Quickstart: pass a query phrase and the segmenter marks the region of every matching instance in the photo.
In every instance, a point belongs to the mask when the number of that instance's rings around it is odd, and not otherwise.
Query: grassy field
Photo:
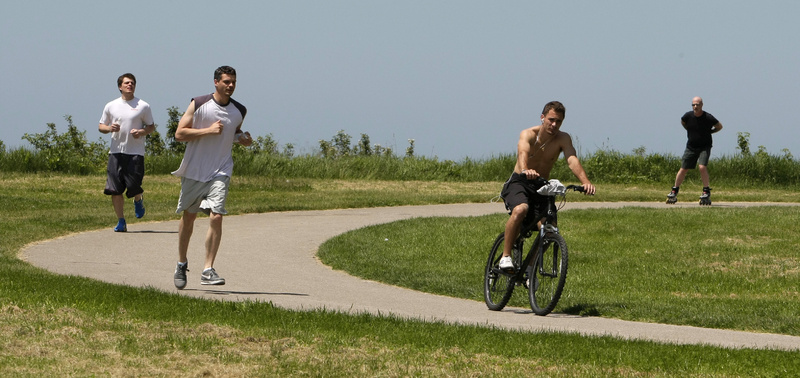
[[[800,335],[800,325],[796,305],[800,299],[800,252],[795,247],[800,237],[800,229],[793,227],[753,227],[753,220],[769,212],[769,221],[775,224],[791,224],[800,208],[788,207],[742,208],[698,208],[664,209],[625,208],[614,210],[568,210],[559,214],[559,224],[569,247],[569,272],[565,292],[555,310],[571,314],[610,317],[629,320],[796,335]],[[320,258],[327,264],[365,278],[443,295],[483,301],[483,269],[490,248],[507,219],[505,214],[459,218],[438,217],[406,220],[355,230],[331,239],[320,248]],[[518,289],[510,305],[528,308],[527,290]],[[384,261],[391,255],[392,267],[388,270]]]
[[[16,255],[25,244],[81,231],[110,227],[115,223],[109,200],[101,194],[104,176],[37,175],[0,173],[0,272],[4,278],[0,290],[0,373],[11,376],[98,375],[127,376],[355,376],[533,376],[788,376],[800,372],[800,353],[763,350],[732,350],[702,346],[680,346],[551,333],[528,333],[410,321],[365,315],[353,316],[323,311],[299,312],[282,310],[265,303],[229,303],[198,300],[150,289],[138,289],[52,274],[17,260]],[[756,229],[765,213],[752,212],[730,213],[716,209],[681,210],[680,220],[699,218],[695,211],[712,210],[716,215],[711,230],[666,237],[652,249],[630,229],[618,230],[622,240],[607,236],[609,216],[588,211],[565,212],[565,230],[574,258],[566,291],[579,297],[564,297],[560,311],[648,319],[660,310],[682,315],[678,323],[741,329],[775,329],[780,333],[797,334],[797,322],[791,315],[797,301],[797,254],[792,252],[797,231],[768,234],[737,229]],[[272,211],[488,201],[498,193],[500,182],[356,181],[234,177],[229,208],[232,214]],[[177,178],[155,174],[146,178],[148,221],[176,219]],[[662,201],[666,191],[663,184],[600,184],[597,197],[572,196],[577,200],[604,201]],[[646,277],[663,268],[672,268],[673,282],[702,283],[700,288],[681,286],[652,290],[645,302],[661,308],[644,314],[622,306],[647,287]],[[796,191],[752,187],[715,190],[716,201],[767,199],[775,201],[800,202]],[[428,228],[446,223],[496,234],[504,219],[498,215],[455,222],[433,222]],[[627,218],[635,225],[653,221],[658,230],[671,229],[675,219],[659,219],[658,214],[634,211],[615,215]],[[786,308],[781,318],[761,319],[763,310],[747,307],[760,306],[776,301],[771,309]],[[715,256],[715,234],[733,235],[724,249],[736,254]],[[479,247],[477,265],[481,265],[488,247],[478,236],[462,242]],[[695,302],[720,303],[715,307],[680,314]],[[769,220],[778,224],[792,215],[769,210]],[[682,192],[694,202],[700,187],[686,185]],[[735,312],[751,313],[755,318],[748,324],[736,319]],[[414,222],[395,227],[398,233],[414,231]],[[450,295],[474,298],[474,294],[445,288]],[[623,259],[638,256],[637,265],[627,266]],[[714,320],[708,313],[732,314]],[[625,245],[628,255],[619,255],[618,245]],[[465,265],[461,270],[471,275],[474,268]],[[671,294],[668,303],[653,303]],[[410,277],[403,285],[416,286]],[[730,296],[741,289],[741,299]],[[450,233],[451,229],[443,226],[440,233]],[[603,243],[599,252],[592,242]],[[688,252],[669,256],[671,251]]]

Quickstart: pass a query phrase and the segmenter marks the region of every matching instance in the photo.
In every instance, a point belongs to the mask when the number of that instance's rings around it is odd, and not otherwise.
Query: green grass
[[[267,303],[206,301],[153,290],[113,285],[79,277],[59,276],[17,260],[17,254],[25,244],[82,231],[111,227],[115,222],[109,199],[102,195],[103,176],[34,175],[0,173],[0,294],[0,373],[8,376],[101,375],[124,376],[354,376],[532,376],[786,376],[800,371],[800,352],[760,350],[732,350],[703,346],[686,346],[551,333],[529,333],[411,321],[367,315],[348,315],[322,311],[300,312],[277,309]],[[487,201],[498,193],[500,182],[343,181],[298,179],[284,180],[236,176],[233,180],[229,210],[234,214],[263,211]],[[149,221],[178,219],[174,213],[179,185],[176,177],[150,174],[145,182]],[[645,184],[632,191],[627,184],[599,185],[602,194],[594,198],[574,197],[581,200],[661,200],[665,193],[663,185]],[[495,234],[504,217],[465,219],[465,223]],[[754,186],[715,196],[745,196],[748,191],[773,200],[786,193],[777,189],[764,191]],[[575,243],[586,236],[567,234],[576,259],[591,250]],[[567,232],[578,232],[577,224],[592,224],[579,218],[577,210],[565,220]],[[578,285],[579,269],[593,264],[577,261],[566,289],[571,292]],[[440,232],[457,232],[463,222],[445,222]],[[468,266],[445,272],[473,274]],[[732,311],[751,311],[732,301]],[[586,296],[601,311],[605,303]],[[607,288],[618,297],[626,288]],[[754,287],[752,293],[774,291]],[[792,201],[797,198],[789,194],[781,200]],[[453,240],[467,239],[460,233]],[[433,245],[420,247],[430,252]]]
[[[754,220],[768,218],[769,225],[788,225],[796,220],[798,208],[699,208],[659,209],[627,208],[616,210],[571,210],[562,212],[559,217],[561,229],[569,247],[569,271],[566,289],[556,310],[572,314],[610,317],[628,320],[800,335],[800,320],[796,315],[796,305],[800,297],[800,252],[795,247],[800,237],[800,230],[793,227],[763,227],[754,225]],[[503,214],[468,218],[430,218],[406,220],[363,228],[340,235],[326,242],[320,249],[321,260],[335,268],[366,278],[427,292],[481,301],[484,264],[495,237],[503,229],[507,216]],[[510,305],[528,307],[527,292],[520,289],[515,292]],[[386,259],[392,261],[392,269],[386,269]]]

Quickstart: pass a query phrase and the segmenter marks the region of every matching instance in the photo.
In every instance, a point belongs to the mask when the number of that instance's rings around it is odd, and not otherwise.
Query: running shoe
[[[136,218],[142,218],[145,214],[145,208],[143,204],[143,197],[142,199],[138,201],[134,200],[135,214]]]
[[[127,227],[126,222],[124,218],[120,218],[118,221],[118,223],[114,229],[115,232],[127,232]]]
[[[188,270],[188,262],[183,264],[178,263],[174,274],[174,283],[177,289],[182,289],[186,287],[187,283],[187,277],[186,273]]]
[[[219,276],[213,268],[210,268],[203,271],[201,275],[201,285],[225,285],[225,280]]]

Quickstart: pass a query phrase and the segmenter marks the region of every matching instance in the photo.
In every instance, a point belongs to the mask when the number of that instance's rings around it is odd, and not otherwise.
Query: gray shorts
[[[700,165],[707,166],[709,161],[710,154],[711,148],[699,149],[695,149],[687,147],[682,158],[682,164],[681,168],[686,169],[695,169],[698,164]]]
[[[197,181],[183,177],[181,179],[181,190],[176,213],[187,211],[191,213],[196,213],[200,211],[208,215],[211,213],[226,215],[225,204],[229,187],[230,177],[226,176],[219,176],[207,182],[203,182]]]

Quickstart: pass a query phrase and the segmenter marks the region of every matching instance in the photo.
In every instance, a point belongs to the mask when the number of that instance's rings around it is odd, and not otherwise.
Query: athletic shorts
[[[202,182],[182,177],[181,182],[181,190],[176,213],[187,211],[191,213],[196,213],[201,211],[208,215],[212,213],[224,215],[228,213],[225,209],[225,204],[229,188],[230,177],[226,176],[218,176],[207,182]]]
[[[107,169],[107,182],[104,190],[104,194],[109,195],[122,195],[124,192],[129,199],[143,193],[142,185],[144,174],[144,156],[119,153],[109,154]]]
[[[517,173],[513,173],[511,177],[504,185],[500,194],[510,215],[515,206],[525,203],[529,204],[529,210],[525,219],[525,223],[543,218],[547,214],[549,203],[549,197],[541,195],[536,192],[537,188]]]
[[[707,166],[709,161],[711,147],[706,148],[702,149],[696,149],[687,147],[683,155],[682,160],[682,169],[695,169],[698,164],[700,165]]]

